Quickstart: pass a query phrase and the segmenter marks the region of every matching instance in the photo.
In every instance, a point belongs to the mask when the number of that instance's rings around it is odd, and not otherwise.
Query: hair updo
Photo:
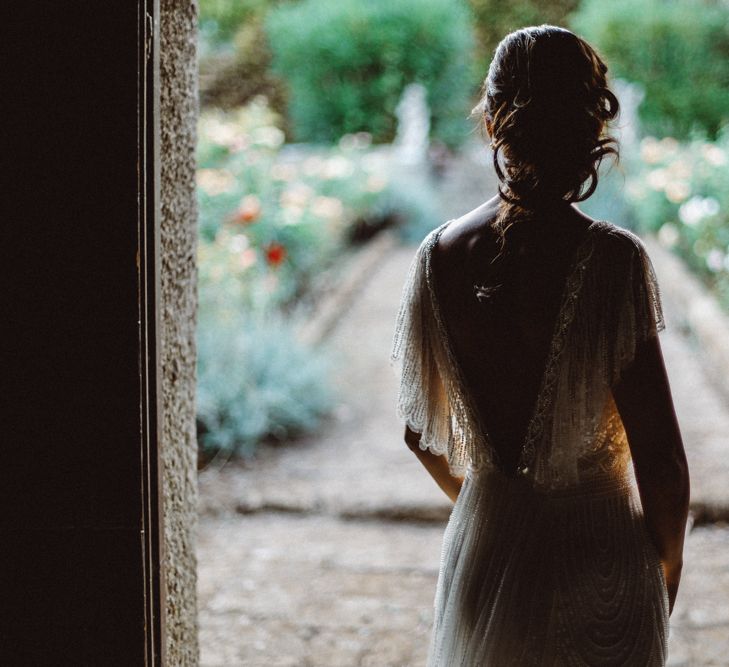
[[[496,221],[496,228],[504,244],[505,222],[532,217],[535,211],[587,199],[597,188],[599,167],[603,158],[610,154],[618,158],[617,139],[603,134],[607,124],[618,116],[619,106],[616,96],[608,89],[606,80],[607,66],[587,42],[564,28],[548,25],[521,28],[507,35],[497,47],[483,86],[482,98],[471,114],[478,116],[490,136],[494,167],[500,183],[501,210]]]

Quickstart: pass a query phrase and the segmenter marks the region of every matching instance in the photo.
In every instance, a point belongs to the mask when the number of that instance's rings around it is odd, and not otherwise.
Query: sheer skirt
[[[668,628],[668,597],[661,564],[647,534],[639,501],[630,478],[604,476],[556,493],[537,492],[524,479],[507,477],[499,471],[468,471],[445,532],[428,663],[429,667],[531,665],[660,666],[666,664]]]

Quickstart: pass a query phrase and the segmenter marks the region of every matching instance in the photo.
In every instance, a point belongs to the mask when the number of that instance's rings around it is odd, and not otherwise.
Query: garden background
[[[429,0],[200,0],[200,105],[198,160],[199,245],[198,406],[202,530],[200,544],[203,664],[417,664],[423,648],[384,636],[356,635],[362,619],[326,633],[321,609],[308,608],[309,620],[280,627],[287,614],[254,601],[274,597],[284,606],[297,604],[279,591],[282,580],[295,589],[283,561],[265,568],[254,554],[298,547],[318,533],[335,544],[384,540],[393,545],[378,556],[407,573],[403,553],[431,563],[420,551],[442,534],[443,506],[405,475],[394,492],[387,456],[378,464],[357,460],[359,475],[312,473],[326,469],[336,443],[360,428],[352,414],[371,421],[390,404],[358,405],[367,391],[390,399],[385,339],[395,316],[383,304],[396,303],[413,246],[443,220],[459,216],[496,193],[489,152],[475,120],[469,118],[496,44],[510,29],[547,22],[569,27],[592,43],[604,58],[623,109],[617,129],[622,144],[619,164],[604,164],[597,192],[579,208],[642,234],[687,276],[670,295],[686,341],[675,343],[677,359],[688,350],[697,357],[683,376],[696,378],[673,392],[701,399],[695,413],[716,428],[696,433],[700,470],[713,468],[713,456],[727,456],[721,426],[728,423],[723,380],[701,370],[704,341],[711,339],[688,311],[695,296],[679,297],[685,282],[711,304],[714,330],[723,331],[729,309],[729,3],[709,0],[579,1]],[[422,615],[399,614],[419,627],[419,642],[427,636],[429,596],[434,565],[413,574],[426,596],[402,590],[402,598]],[[687,606],[671,664],[724,664],[691,651],[701,643]],[[391,501],[347,520],[353,485],[364,480]],[[707,479],[704,512],[716,532],[729,499],[717,490],[727,479]],[[366,615],[398,603],[383,593],[364,594],[372,579],[358,578],[352,592]],[[337,577],[320,564],[307,570],[319,600],[329,599]],[[384,450],[404,448],[389,416],[373,437]],[[705,533],[704,554],[729,543],[726,532]],[[728,563],[718,559],[711,572],[729,584]],[[353,332],[345,322],[368,304],[370,309]],[[323,507],[335,507],[336,523],[322,525]],[[343,550],[346,558],[361,564],[368,556]],[[293,513],[311,523],[288,523]],[[728,625],[729,611],[713,610]],[[271,484],[289,491],[271,495]],[[229,578],[247,582],[241,590]],[[351,374],[342,381],[343,364]]]

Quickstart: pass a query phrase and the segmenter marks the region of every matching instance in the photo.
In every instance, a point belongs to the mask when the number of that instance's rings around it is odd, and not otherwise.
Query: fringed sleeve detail
[[[437,304],[431,291],[429,254],[432,246],[437,239],[437,233],[444,225],[429,234],[418,249],[411,263],[403,290],[391,349],[390,362],[400,379],[396,405],[397,415],[411,430],[421,434],[420,448],[446,457],[451,473],[461,477],[473,460],[469,454],[474,436],[458,390],[454,385],[447,352],[438,321]]]
[[[621,229],[621,236],[630,241],[628,245],[630,250],[628,261],[622,266],[626,267],[618,283],[621,287],[616,290],[618,318],[616,324],[616,331],[612,384],[616,383],[635,358],[636,351],[640,344],[665,329],[665,324],[661,296],[657,279],[652,263],[642,240],[632,232]]]

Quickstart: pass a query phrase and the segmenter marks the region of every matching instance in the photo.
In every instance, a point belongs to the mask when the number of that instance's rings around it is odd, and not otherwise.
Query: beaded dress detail
[[[445,530],[428,661],[428,667],[534,665],[661,666],[667,659],[668,599],[661,563],[648,536],[634,478],[626,433],[612,395],[612,388],[634,356],[637,344],[665,328],[657,279],[642,240],[635,234],[605,221],[592,222],[577,247],[566,278],[535,406],[527,426],[516,471],[503,470],[487,429],[474,404],[438,302],[437,281],[430,254],[450,219],[427,235],[414,255],[403,290],[390,359],[400,379],[396,413],[412,430],[421,434],[420,447],[446,456],[451,472],[465,479]]]

